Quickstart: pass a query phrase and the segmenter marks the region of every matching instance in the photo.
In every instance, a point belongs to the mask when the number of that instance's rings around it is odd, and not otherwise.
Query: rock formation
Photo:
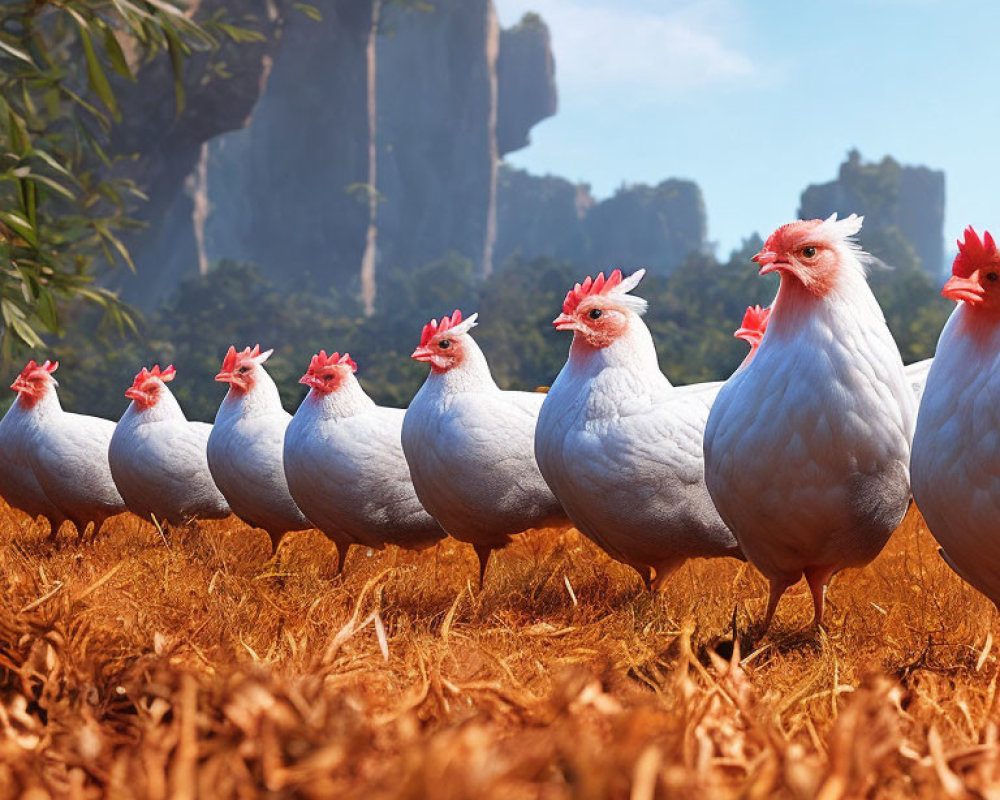
[[[611,197],[593,206],[585,218],[590,245],[590,260],[597,266],[617,265],[633,268],[644,266],[652,273],[666,274],[673,270],[690,253],[706,248],[707,228],[706,215],[700,189],[693,181],[668,179],[655,186],[639,184],[622,187]]]
[[[596,203],[586,185],[577,185],[556,176],[536,176],[504,166],[500,173],[498,200],[498,263],[516,253],[527,258],[547,256],[586,264],[596,270],[616,266],[627,268],[645,267],[655,274],[669,274],[688,254],[706,249],[707,223],[700,187],[690,181],[671,179],[654,186],[638,184],[621,187],[611,198]]]
[[[352,279],[357,281],[364,247],[368,208],[367,180],[366,45],[371,23],[372,4],[367,0],[339,0],[325,4],[320,23],[300,14],[288,17],[266,85],[247,126],[214,139],[208,146],[207,193],[210,208],[206,223],[206,249],[209,260],[226,258],[255,264],[287,286],[299,283],[327,284]]]
[[[485,275],[493,268],[496,233],[496,179],[501,155],[527,144],[529,128],[556,109],[554,69],[547,28],[535,14],[507,32],[499,29],[492,0],[437,0],[432,4],[377,0],[332,0],[322,5],[322,22],[291,10],[274,18],[271,42],[239,53],[240,71],[232,82],[204,93],[206,117],[188,112],[176,121],[162,103],[169,90],[135,98],[138,125],[118,136],[119,152],[139,151],[136,176],[156,199],[142,212],[151,225],[132,245],[141,277],[125,281],[127,297],[146,306],[156,302],[185,275],[207,262],[225,258],[256,263],[280,285],[321,287],[334,283],[362,296],[370,310],[379,269],[415,267],[451,251],[473,258]]]
[[[557,103],[555,84],[555,68],[548,27],[537,14],[526,14],[517,25],[500,32],[500,44],[497,65],[498,93],[498,121],[497,138],[498,150],[502,154],[518,150],[529,145],[529,131],[539,121],[555,114]]]
[[[582,263],[586,262],[589,251],[584,223],[587,213],[594,202],[586,185],[573,183],[563,178],[551,175],[537,176],[503,164],[499,169],[497,198],[498,210],[498,236],[495,254],[496,263],[500,265],[511,256],[518,255],[528,258],[545,256]]]

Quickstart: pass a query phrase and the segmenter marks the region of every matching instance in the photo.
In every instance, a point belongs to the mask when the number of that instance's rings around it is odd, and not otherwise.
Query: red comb
[[[28,362],[22,370],[19,376],[21,378],[26,378],[40,367],[33,359]]]
[[[762,333],[766,331],[767,326],[771,312],[771,308],[767,307],[763,308],[759,305],[747,307],[741,326],[741,328]]]
[[[358,368],[356,363],[346,351],[342,356],[339,352],[334,352],[327,357],[325,350],[321,350],[320,352],[312,357],[307,373],[316,375],[321,374],[323,368],[336,365],[348,365],[354,373]]]
[[[248,347],[238,353],[234,346],[230,346],[223,361],[222,368],[223,372],[235,370],[240,364],[253,359],[260,355],[260,347],[257,343],[252,349]]]
[[[30,359],[18,377],[25,379],[29,377],[33,373],[39,370],[43,370],[50,374],[58,369],[59,361],[54,362],[47,360],[41,365]]]
[[[234,346],[230,346],[222,362],[222,371],[233,371],[236,367],[237,353]]]
[[[606,279],[603,272],[599,273],[596,279],[588,276],[582,284],[578,283],[566,295],[562,308],[563,312],[571,315],[583,299],[590,296],[604,295],[622,282],[622,274],[620,269],[614,269]]]
[[[433,319],[423,327],[420,342],[420,346],[426,346],[435,335],[448,330],[459,324],[462,320],[462,314],[460,310],[456,309],[450,318],[446,316],[442,318],[439,323],[436,319]]]
[[[997,260],[998,253],[996,245],[990,233],[984,232],[982,240],[970,224],[964,231],[964,241],[959,239],[958,244],[959,251],[953,263],[953,275],[963,278],[969,278],[978,269]]]
[[[176,374],[175,368],[171,365],[165,368],[161,371],[160,366],[157,364],[150,370],[144,367],[136,375],[133,382],[133,387],[139,388],[150,378],[158,378],[165,383],[173,380]]]

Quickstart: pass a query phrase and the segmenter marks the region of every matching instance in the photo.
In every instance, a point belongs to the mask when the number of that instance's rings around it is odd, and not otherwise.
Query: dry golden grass
[[[267,793],[274,797],[447,798],[980,797],[1000,797],[996,656],[992,606],[958,580],[941,561],[920,518],[913,512],[873,566],[839,576],[831,587],[828,633],[805,631],[812,607],[803,586],[785,595],[772,634],[756,643],[746,641],[745,629],[762,614],[765,586],[751,568],[730,561],[689,563],[660,597],[643,592],[633,572],[610,561],[576,533],[538,532],[516,543],[494,560],[481,596],[469,588],[476,571],[471,548],[448,542],[424,554],[352,552],[345,581],[333,576],[333,549],[318,533],[295,534],[284,544],[280,575],[268,564],[265,536],[230,520],[162,539],[156,530],[127,515],[112,521],[96,542],[79,545],[65,534],[54,547],[21,515],[4,509],[0,524],[0,797],[245,798]],[[729,656],[734,609],[742,641],[742,663]]]

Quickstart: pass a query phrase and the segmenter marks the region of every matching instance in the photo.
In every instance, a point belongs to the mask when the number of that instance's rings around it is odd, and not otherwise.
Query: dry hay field
[[[871,567],[839,575],[831,589],[827,632],[804,631],[812,610],[804,584],[786,595],[770,635],[752,642],[746,630],[762,614],[766,587],[752,569],[732,561],[690,563],[659,597],[644,592],[632,571],[612,562],[576,532],[540,531],[523,537],[493,560],[483,593],[474,592],[475,560],[470,547],[449,542],[424,553],[352,551],[345,581],[333,574],[333,547],[314,532],[290,535],[277,564],[269,562],[266,536],[231,520],[167,536],[127,514],[111,521],[97,541],[78,544],[66,530],[52,546],[40,528],[4,507],[0,517],[0,797],[243,798],[258,796],[320,798],[714,798],[999,797],[1000,765],[994,608],[949,572],[915,510]]]

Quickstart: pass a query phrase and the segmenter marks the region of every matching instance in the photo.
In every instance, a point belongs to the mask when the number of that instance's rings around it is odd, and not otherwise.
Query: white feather
[[[834,247],[839,247],[843,255],[848,257],[845,262],[850,264],[852,258],[861,273],[867,275],[868,268],[878,261],[863,249],[854,236],[862,229],[863,217],[853,213],[844,219],[839,219],[835,211],[815,229],[814,236],[820,240],[824,240]]]
[[[613,296],[621,302],[631,311],[639,316],[644,315],[647,309],[648,304],[645,299],[628,294],[640,283],[647,272],[643,267],[634,272],[628,277],[622,280],[620,284],[609,291],[608,295]]]
[[[458,336],[468,333],[471,329],[477,325],[478,313],[474,313],[449,330],[449,333],[454,336]]]
[[[864,218],[854,213],[843,219],[839,219],[835,211],[820,226],[817,231],[830,236],[847,244],[855,244],[852,238],[860,232]]]

